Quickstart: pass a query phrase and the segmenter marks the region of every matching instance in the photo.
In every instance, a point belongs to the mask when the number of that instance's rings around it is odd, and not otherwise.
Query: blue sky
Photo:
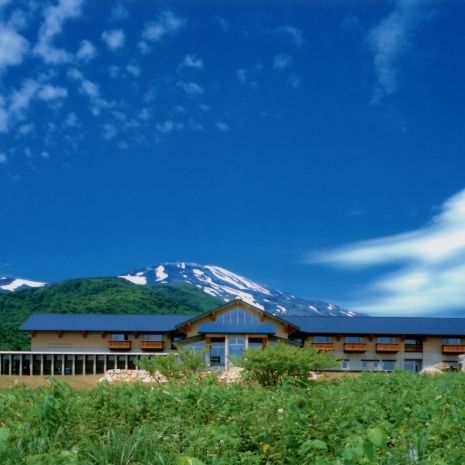
[[[373,314],[465,314],[465,58],[465,37],[462,20],[465,10],[463,2],[404,0],[384,2],[355,1],[313,2],[106,1],[56,0],[44,2],[0,0],[0,274],[52,282],[74,277],[116,275],[148,264],[178,260],[220,265],[257,281],[309,298],[322,299]]]

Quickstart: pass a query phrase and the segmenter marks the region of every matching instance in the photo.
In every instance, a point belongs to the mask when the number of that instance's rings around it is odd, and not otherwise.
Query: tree
[[[251,381],[255,381],[262,385],[267,386],[275,385],[287,377],[292,377],[304,381],[308,380],[310,371],[316,371],[336,366],[336,360],[332,355],[325,352],[318,352],[310,347],[299,347],[292,345],[283,343],[279,343],[269,346],[263,350],[253,349],[249,349],[243,352],[235,362],[237,366],[244,368],[246,377]]]

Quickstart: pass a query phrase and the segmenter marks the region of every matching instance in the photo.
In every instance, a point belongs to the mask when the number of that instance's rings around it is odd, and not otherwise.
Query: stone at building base
[[[155,372],[152,376],[152,374],[145,370],[138,370],[112,369],[106,371],[104,376],[98,380],[101,382],[106,381],[110,383],[132,383],[137,382],[158,384],[167,382],[167,378],[158,372]]]

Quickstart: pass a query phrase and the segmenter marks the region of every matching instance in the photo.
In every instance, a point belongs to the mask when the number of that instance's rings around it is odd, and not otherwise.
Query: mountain
[[[194,263],[175,262],[154,265],[118,276],[137,285],[146,286],[161,286],[171,284],[180,284],[193,286],[212,296],[220,299],[225,302],[235,299],[240,299],[276,315],[323,316],[355,316],[359,314],[330,303],[320,301],[303,299],[282,291],[273,289],[267,286],[255,283],[249,279],[217,266],[211,265],[201,265]]]
[[[144,286],[136,286],[132,283],[116,278],[94,278],[70,280],[37,288],[32,288],[9,292],[0,293],[0,350],[29,350],[29,335],[18,330],[19,326],[33,313],[49,313],[53,312],[74,313],[165,314],[201,314],[221,305],[222,301],[203,292],[195,287],[186,285]]]
[[[46,285],[46,283],[22,279],[23,278],[17,278],[1,277],[0,275],[0,291],[16,291],[21,289],[30,288],[34,288],[41,287]]]

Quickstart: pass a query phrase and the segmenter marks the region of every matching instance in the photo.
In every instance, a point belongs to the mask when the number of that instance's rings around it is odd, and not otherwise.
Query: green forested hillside
[[[190,314],[203,313],[224,303],[220,300],[214,298],[191,286],[176,285],[156,286],[138,286],[118,278],[93,278],[72,280],[40,288],[23,290],[15,293],[0,293],[0,350],[29,350],[29,336],[19,331],[18,327],[33,313],[52,313],[56,312],[67,313],[89,313]]]

